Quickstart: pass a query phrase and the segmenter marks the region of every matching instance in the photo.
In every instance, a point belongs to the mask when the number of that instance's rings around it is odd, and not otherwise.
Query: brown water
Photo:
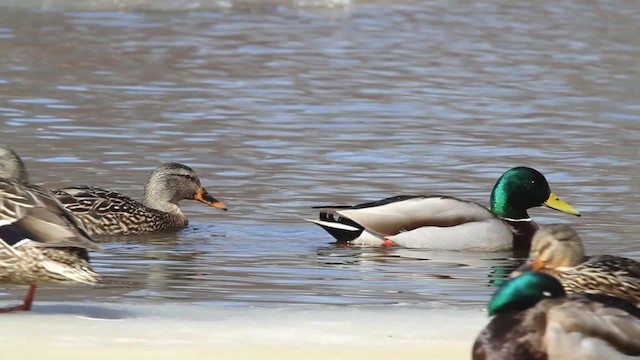
[[[193,303],[218,308],[223,305],[363,304],[405,304],[411,306],[444,302],[462,308],[482,309],[493,290],[489,278],[503,274],[512,263],[507,254],[449,253],[407,249],[339,248],[322,229],[301,219],[315,216],[312,205],[359,203],[393,195],[431,193],[458,196],[486,204],[493,184],[502,171],[517,165],[533,166],[546,174],[554,192],[583,212],[582,219],[540,208],[531,212],[539,223],[571,222],[584,238],[589,254],[611,253],[640,259],[640,241],[637,237],[640,206],[639,140],[640,136],[640,9],[634,1],[452,1],[328,3],[264,2],[94,2],[94,8],[71,2],[4,3],[12,8],[0,11],[0,116],[3,142],[24,156],[32,181],[53,188],[73,184],[99,185],[139,196],[148,175],[160,162],[177,161],[193,166],[210,192],[229,206],[227,213],[197,203],[183,202],[191,225],[176,234],[111,239],[92,259],[105,280],[97,286],[48,286],[37,295],[44,300],[131,304]],[[23,295],[24,287],[4,287],[0,299],[15,301]]]

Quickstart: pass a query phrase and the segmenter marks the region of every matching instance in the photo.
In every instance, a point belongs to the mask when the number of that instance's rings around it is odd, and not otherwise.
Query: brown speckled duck
[[[551,224],[541,228],[534,236],[528,260],[511,274],[513,278],[523,272],[530,271],[544,272],[557,278],[563,286],[567,293],[601,293],[619,297],[640,305],[640,262],[628,258],[609,255],[602,255],[586,257],[582,242],[575,230],[567,224]]]
[[[52,190],[59,201],[81,221],[89,233],[103,235],[135,235],[164,230],[174,230],[186,226],[189,222],[178,205],[179,201],[187,199],[196,200],[216,208],[227,210],[226,206],[209,194],[201,184],[199,179],[194,170],[185,165],[177,163],[168,163],[160,166],[153,171],[145,187],[143,202],[141,203],[122,193],[101,188],[81,185]]]
[[[31,285],[23,304],[17,306],[0,309],[0,313],[16,310],[30,310],[34,297],[36,285],[54,282],[78,282],[94,285],[99,279],[99,275],[91,268],[87,249],[100,250],[78,220],[62,206],[50,192],[37,186],[26,184],[27,176],[20,158],[10,149],[0,146],[0,283]]]

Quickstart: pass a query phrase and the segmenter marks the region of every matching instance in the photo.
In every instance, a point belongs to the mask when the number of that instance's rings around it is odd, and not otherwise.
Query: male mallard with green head
[[[533,207],[544,206],[570,214],[580,216],[579,212],[570,205],[562,201],[551,191],[544,175],[534,169],[527,167],[516,167],[507,171],[499,178],[494,187],[490,199],[491,209],[473,202],[447,196],[398,196],[353,206],[339,206],[321,207],[319,219],[307,219],[322,227],[340,242],[361,245],[395,245],[407,247],[449,250],[502,251],[512,249],[516,251],[528,251],[532,235],[538,227],[526,211]]]
[[[478,336],[473,346],[472,353],[472,360],[608,360],[637,359],[640,355],[640,310],[627,300],[600,294],[573,294],[567,296],[561,284],[552,276],[537,272],[528,272],[508,281],[494,293],[488,307],[488,314],[494,317]]]

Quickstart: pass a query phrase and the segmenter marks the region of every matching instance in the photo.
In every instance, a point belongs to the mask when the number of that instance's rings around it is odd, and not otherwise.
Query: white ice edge
[[[32,312],[19,312],[0,315],[0,345],[4,358],[34,359],[39,357],[50,359],[182,359],[318,359],[322,358],[359,359],[402,359],[416,357],[434,359],[449,359],[468,358],[473,340],[488,320],[482,310],[440,309],[428,309],[392,306],[353,307],[341,306],[310,306],[267,308],[249,307],[226,307],[186,304],[141,305],[118,305],[106,303],[78,304],[36,303]]]

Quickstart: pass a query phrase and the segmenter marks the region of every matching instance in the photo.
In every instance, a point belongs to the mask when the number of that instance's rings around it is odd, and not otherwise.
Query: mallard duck
[[[201,184],[199,179],[194,170],[185,165],[177,163],[168,163],[160,166],[152,172],[144,190],[143,202],[141,203],[121,193],[101,188],[81,185],[52,190],[58,200],[81,221],[89,233],[103,235],[131,235],[147,233],[163,230],[172,230],[186,226],[189,222],[178,206],[179,201],[186,199],[195,200],[226,211],[226,206],[209,194]]]
[[[619,297],[637,304],[640,303],[640,262],[627,258],[609,255],[586,257],[582,242],[575,230],[568,225],[562,224],[552,224],[543,227],[534,234],[529,257],[525,263],[514,271],[511,276],[515,277],[526,271],[539,271],[552,275],[558,279],[567,293],[601,293]]]
[[[94,285],[99,279],[99,275],[90,267],[87,249],[100,250],[87,233],[78,220],[61,205],[50,192],[42,188],[24,183],[27,178],[22,164],[17,167],[23,171],[14,171],[19,157],[11,150],[0,146],[0,212],[0,283],[31,285],[23,304],[3,309],[0,312],[6,312],[16,310],[30,310],[34,297],[36,285],[53,282],[78,282]]]
[[[538,227],[527,213],[527,209],[543,205],[570,214],[580,216],[579,212],[570,205],[560,200],[550,190],[547,180],[540,172],[528,167],[516,167],[505,172],[496,183],[490,197],[491,210],[477,203],[447,196],[395,196],[378,201],[349,206],[315,207],[321,209],[319,219],[306,219],[322,227],[340,242],[362,245],[397,245],[406,247],[427,248],[441,250],[462,250],[499,251],[513,249],[519,251],[528,251],[532,235]]]
[[[640,355],[640,310],[628,301],[616,297],[599,294],[573,294],[567,296],[561,284],[552,276],[537,272],[529,272],[508,281],[494,293],[488,307],[489,316],[495,316],[478,336],[473,346],[472,353],[472,360],[571,360],[634,359]]]
[[[0,144],[0,178],[3,178],[21,182],[22,183],[28,183],[28,177],[27,173],[26,168],[22,160],[15,151],[10,148]]]

